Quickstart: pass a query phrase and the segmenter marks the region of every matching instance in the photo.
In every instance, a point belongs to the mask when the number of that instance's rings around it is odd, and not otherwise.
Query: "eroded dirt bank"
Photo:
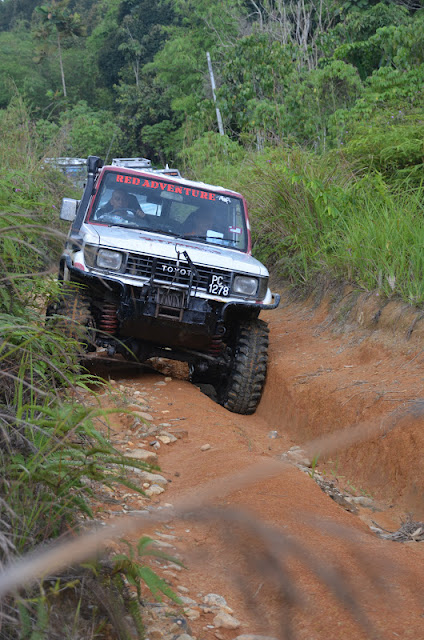
[[[209,510],[183,522],[177,520],[150,533],[167,552],[180,555],[188,568],[179,570],[168,562],[158,562],[154,567],[185,600],[186,621],[180,628],[170,609],[164,613],[174,622],[165,629],[162,616],[151,619],[149,638],[178,638],[179,629],[196,638],[231,640],[245,633],[259,633],[281,638],[290,619],[299,639],[372,638],[378,630],[384,638],[423,638],[424,606],[421,595],[424,582],[423,549],[420,543],[401,544],[378,538],[369,526],[373,522],[395,531],[408,511],[415,520],[423,519],[422,453],[424,442],[419,400],[422,394],[424,355],[419,344],[393,334],[392,329],[378,334],[363,326],[351,331],[338,331],[326,303],[319,307],[285,302],[279,310],[266,314],[271,328],[270,362],[266,390],[255,416],[240,416],[229,413],[179,376],[179,368],[164,366],[161,373],[140,373],[116,364],[108,371],[114,393],[102,396],[102,404],[141,411],[149,424],[124,414],[112,416],[112,441],[129,455],[157,454],[164,492],[150,492],[154,481],[143,479],[151,498],[141,498],[127,489],[99,497],[98,518],[103,521],[138,509],[165,507],[183,495],[194,495],[199,486],[249,467],[259,460],[267,461],[312,438],[362,422],[379,427],[378,435],[319,462],[308,474],[291,465],[276,476],[243,488],[236,485],[213,505],[225,508],[226,517]],[[354,495],[373,496],[368,508],[359,507],[355,515],[330,499],[310,477],[317,471]],[[205,605],[204,597],[210,593],[222,594],[239,624],[231,629],[219,624],[216,608]],[[265,543],[255,528],[264,524],[273,528]],[[248,521],[237,524],[237,507],[248,509]],[[359,624],[364,615],[375,626],[364,628]],[[349,606],[352,597],[360,608]],[[278,437],[268,437],[275,430]]]
[[[402,305],[391,303],[382,312],[375,299],[365,297],[356,303],[351,315],[353,323],[340,325],[336,320],[342,304],[330,310],[328,300],[315,309],[307,304],[294,304],[287,301],[273,315],[269,313],[267,319],[271,328],[272,344],[266,389],[257,415],[265,419],[273,429],[279,429],[297,444],[360,423],[379,428],[376,437],[340,452],[330,460],[319,460],[318,467],[346,479],[357,488],[404,510],[417,519],[424,519],[424,484],[423,463],[424,441],[424,362],[423,338],[416,320],[422,318]],[[379,323],[371,322],[378,313]],[[409,331],[413,326],[415,333]]]

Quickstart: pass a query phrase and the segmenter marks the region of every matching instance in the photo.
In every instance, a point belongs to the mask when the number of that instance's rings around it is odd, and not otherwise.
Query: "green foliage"
[[[189,116],[197,112],[198,106],[198,97],[201,101],[204,96],[203,87],[203,79],[207,77],[207,66],[205,48],[205,42],[199,39],[199,34],[187,32],[180,28],[173,28],[172,33],[173,37],[168,40],[163,48],[156,56],[154,62],[146,64],[144,69],[147,74],[154,73],[160,86],[164,87],[174,110],[178,113],[184,113]],[[174,81],[178,77],[178,82]]]
[[[33,59],[33,43],[31,35],[25,27],[21,26],[12,32],[0,32],[0,85],[2,89],[0,93],[0,109],[6,108],[18,88],[21,92],[42,106],[45,102],[45,93],[49,87],[47,79],[41,77],[38,71],[37,66]]]
[[[7,167],[0,177],[0,272],[1,276],[0,299],[0,312],[12,313],[34,303],[46,281],[37,277],[37,272],[43,272],[50,267],[55,260],[63,240],[60,230],[49,228],[57,214],[56,204],[60,197],[60,188],[65,185],[55,184],[51,172],[43,168],[37,156],[40,148],[40,142],[22,101],[16,98],[11,103],[7,110],[0,112],[0,132],[2,141],[0,145],[0,166]]]
[[[64,155],[83,157],[90,155],[97,155],[103,158],[119,155],[122,143],[123,133],[114,120],[113,116],[109,111],[95,110],[90,108],[85,101],[81,101],[70,109],[62,113],[59,123],[63,131],[67,131],[66,143],[64,147]]]
[[[140,76],[138,86],[121,82],[117,90],[117,101],[120,106],[119,121],[127,133],[126,149],[137,149],[137,154],[150,158],[155,162],[160,161],[163,165],[167,162],[174,162],[175,150],[179,146],[176,139],[178,135],[176,131],[177,127],[176,119],[172,117],[172,112],[169,101],[164,90],[152,81],[148,74],[144,72]]]
[[[7,453],[8,459],[2,470],[3,493],[7,483],[9,500],[14,512],[8,519],[12,525],[14,546],[17,552],[61,534],[66,528],[74,525],[76,514],[80,512],[91,518],[92,514],[87,498],[92,494],[91,483],[95,481],[110,486],[117,482],[137,490],[122,471],[128,465],[145,468],[145,464],[124,457],[113,449],[94,426],[96,419],[105,415],[104,411],[87,408],[68,399],[66,404],[54,403],[48,392],[43,390],[49,385],[66,382],[67,377],[62,364],[65,354],[72,355],[63,338],[48,333],[31,336],[31,327],[21,325],[14,330],[2,331],[3,345],[0,354],[0,362],[4,365],[16,362],[15,390],[9,401],[16,409],[16,417],[2,422],[3,433],[9,433],[8,445],[3,444],[3,456]],[[92,378],[74,375],[73,383],[86,388]],[[53,355],[41,357],[41,348]],[[4,328],[5,317],[0,319]]]
[[[424,145],[423,139],[424,133],[424,123],[419,114],[406,114],[400,110],[396,112],[386,108],[373,117],[371,125],[356,125],[351,139],[346,146],[346,156],[359,159],[370,167],[386,173],[393,176],[403,174],[418,181],[422,181],[422,176]]]
[[[153,4],[148,0],[124,0],[119,4],[118,22],[123,40],[120,49],[127,61],[131,62],[140,58],[144,64],[151,61],[167,39],[166,32],[166,27],[174,21],[174,4],[168,0],[162,0]]]
[[[405,54],[405,43],[408,51],[412,53],[412,48],[416,49],[417,36],[416,29],[421,29],[422,21],[421,16],[415,16],[416,20],[409,18],[406,8],[394,5],[387,5],[380,3],[365,13],[352,13],[349,18],[343,26],[345,30],[341,43],[334,52],[334,57],[343,60],[356,66],[362,78],[369,76],[377,69],[384,66],[390,66],[399,62],[399,53],[402,58]]]
[[[67,126],[73,130],[71,143],[63,145],[63,153],[82,155],[96,153],[105,156],[113,139],[111,154],[145,155],[160,163],[177,161],[182,146],[191,147],[196,139],[217,128],[205,52],[211,52],[217,86],[218,105],[222,112],[226,134],[245,148],[261,149],[287,140],[320,151],[347,143],[345,119],[339,112],[353,113],[377,73],[385,69],[405,74],[404,89],[416,90],[412,75],[424,61],[423,40],[424,14],[416,3],[402,1],[352,0],[341,2],[305,3],[302,19],[296,3],[276,3],[265,0],[255,5],[238,0],[224,1],[162,0],[153,6],[148,1],[112,0],[105,4],[77,0],[40,4],[33,16],[30,31],[28,22],[13,21],[10,0],[0,6],[0,16],[9,16],[8,31],[0,32],[0,81],[7,86],[2,93],[4,107],[16,86],[41,120],[38,127],[46,142],[61,139],[68,143]],[[34,4],[15,6],[13,16],[30,16]],[[88,37],[84,37],[80,15],[87,24]],[[80,121],[81,105],[85,104],[85,125]],[[401,102],[393,107],[405,110]]]
[[[87,37],[86,42],[87,52],[91,61],[91,81],[98,82],[109,90],[112,90],[114,85],[119,82],[119,74],[122,64],[121,56],[116,55],[118,47],[121,42],[121,37],[118,31],[118,13],[120,4],[120,0],[111,0],[106,4],[102,5],[98,22],[94,27],[91,34]]]
[[[333,114],[344,108],[347,112],[363,92],[363,87],[356,69],[352,66],[339,61],[332,61],[322,68],[312,71],[302,80],[298,83],[293,83],[287,94],[287,111],[285,119],[285,127],[293,139],[318,151],[326,151],[338,138],[339,132],[333,119]],[[330,128],[333,121],[333,126],[330,138]]]
[[[145,557],[155,557],[168,560],[177,564],[182,564],[175,558],[168,555],[154,547],[154,541],[148,537],[142,537],[137,544],[137,557],[132,544],[125,540],[121,541],[127,545],[128,549],[128,553],[124,553],[116,554],[113,558],[113,568],[112,575],[121,574],[125,575],[127,582],[136,588],[139,600],[142,596],[142,583],[146,586],[156,600],[161,601],[161,593],[177,604],[181,604],[181,600],[165,581],[158,576],[151,568],[144,563]]]
[[[180,155],[181,159],[185,164],[185,173],[191,174],[196,179],[201,179],[207,181],[225,180],[228,169],[243,158],[243,153],[239,145],[231,140],[228,136],[221,136],[217,133],[209,132],[196,140],[190,147],[186,147]]]
[[[423,102],[422,87],[424,79],[424,64],[405,72],[388,68],[383,68],[374,73],[369,80],[363,95],[350,110],[338,110],[330,121],[330,133],[344,144],[347,157],[360,161],[364,166],[384,172],[392,178],[411,176],[414,181],[419,181],[423,160],[422,138],[423,134]]]
[[[424,259],[421,248],[424,237],[424,222],[422,211],[424,192],[421,186],[413,190],[405,190],[403,186],[392,190],[379,175],[364,177],[352,185],[345,214],[340,220],[338,231],[340,238],[337,249],[329,260],[329,264],[337,277],[345,277],[368,291],[377,290],[385,297],[397,296],[411,304],[422,305],[424,301]]]
[[[11,30],[15,28],[19,24],[30,22],[34,9],[39,4],[39,0],[3,0],[0,5],[0,31]]]
[[[281,147],[261,154],[251,154],[241,162],[226,165],[226,184],[246,195],[251,216],[254,254],[272,267],[272,273],[297,287],[313,288],[321,277],[338,281],[347,281],[367,291],[377,290],[385,297],[397,296],[409,304],[424,305],[424,261],[422,250],[424,239],[424,220],[422,213],[424,194],[422,183],[399,181],[399,185],[389,184],[381,174],[361,172],[340,153],[317,157],[298,148]],[[207,170],[197,177],[213,178]],[[215,177],[224,175],[217,165]]]
[[[223,112],[225,127],[235,133],[257,133],[268,138],[281,138],[285,129],[285,96],[295,70],[294,61],[295,52],[292,47],[271,40],[264,34],[255,34],[237,40],[234,45],[225,49],[221,71],[221,87],[218,93],[219,104]],[[261,59],[260,70],[258,70],[257,59]]]
[[[62,47],[66,45],[68,40],[76,38],[85,34],[80,17],[77,13],[71,13],[68,7],[69,0],[61,0],[59,1],[53,1],[51,4],[38,6],[34,12],[39,16],[39,20],[34,31],[34,37],[41,43],[36,55],[39,61],[45,56],[49,55],[51,46],[51,42],[52,36],[55,36],[58,57],[64,98],[67,98],[67,92],[62,55]]]
[[[157,158],[162,165],[169,164],[175,164],[174,155],[175,157],[175,150],[178,146],[178,141],[180,138],[180,133],[175,129],[175,125],[169,120],[162,120],[152,125],[146,124],[142,127],[140,134],[140,139],[144,142],[137,147],[141,150],[146,149],[146,156],[150,158],[154,161]]]
[[[78,527],[81,519],[92,518],[91,498],[98,485],[110,487],[117,483],[142,492],[128,475],[127,468],[152,469],[149,464],[121,455],[103,435],[99,427],[107,423],[109,413],[98,406],[85,406],[79,393],[95,387],[102,389],[102,381],[80,370],[78,342],[45,326],[44,313],[47,296],[59,288],[53,277],[37,273],[56,261],[58,244],[63,246],[64,237],[52,226],[57,216],[55,208],[65,184],[57,173],[42,165],[40,159],[42,143],[21,99],[15,97],[6,110],[0,112],[0,282],[0,517],[2,524],[0,535],[0,564],[4,565],[20,554]],[[2,616],[2,630],[9,638],[38,640],[49,635],[52,622],[51,598],[56,594],[40,585],[40,592],[26,590],[4,603],[8,608],[7,622]],[[147,573],[153,587],[159,589],[163,586]],[[72,587],[66,582],[58,591],[79,586],[79,579]],[[78,115],[88,114],[82,107]],[[93,391],[92,400],[98,397]]]
[[[275,271],[291,282],[297,284],[309,284],[319,272],[327,269],[327,256],[334,251],[337,236],[336,229],[342,208],[343,188],[350,177],[340,172],[338,180],[336,170],[326,163],[317,163],[311,154],[302,153],[300,149],[285,150],[277,149],[250,160],[239,175],[239,189],[246,195],[252,216],[254,245],[254,252],[263,260],[273,263]]]

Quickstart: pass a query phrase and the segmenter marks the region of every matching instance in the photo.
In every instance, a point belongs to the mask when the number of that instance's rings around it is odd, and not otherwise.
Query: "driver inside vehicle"
[[[124,215],[133,213],[139,218],[143,218],[147,215],[142,210],[136,197],[122,189],[115,189],[112,194],[110,200],[104,206],[97,210],[96,215],[96,220],[100,220],[103,216],[110,215]]]

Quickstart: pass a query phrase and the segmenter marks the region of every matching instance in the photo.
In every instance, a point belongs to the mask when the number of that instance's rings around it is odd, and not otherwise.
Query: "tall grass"
[[[295,286],[311,288],[321,279],[349,282],[361,289],[369,291],[378,290],[382,296],[395,296],[411,304],[420,305],[424,302],[424,258],[422,249],[424,240],[424,184],[413,185],[410,180],[388,182],[381,174],[361,169],[349,163],[340,155],[317,156],[298,148],[281,147],[259,153],[252,153],[241,162],[230,164],[215,165],[215,176],[199,175],[217,181],[226,178],[225,184],[243,193],[247,199],[252,225],[255,255],[271,266],[274,274]]]
[[[79,343],[45,326],[44,313],[47,295],[54,293],[58,286],[54,278],[59,252],[65,236],[57,224],[57,207],[67,185],[58,173],[42,166],[43,151],[23,102],[16,98],[6,111],[0,113],[0,567],[35,546],[67,533],[80,526],[82,516],[91,518],[90,498],[93,486],[121,484],[140,491],[127,477],[125,466],[151,469],[145,463],[122,456],[101,434],[97,424],[107,421],[107,413],[100,408],[83,406],[79,392],[103,383],[81,371],[78,360]],[[50,599],[41,582],[39,591],[24,591],[0,604],[0,636],[9,640],[25,637],[34,639],[48,636]],[[82,578],[71,581],[73,593],[82,589]],[[96,584],[104,595],[106,581]],[[58,582],[58,592],[66,582],[66,576]],[[91,583],[97,579],[93,573]]]
[[[345,215],[340,217],[337,225],[340,230],[340,240],[333,255],[329,256],[328,263],[335,272],[369,290],[377,289],[388,297],[395,295],[412,304],[419,305],[424,302],[424,258],[422,249],[424,241],[424,220],[423,216],[424,190],[421,185],[413,190],[404,190],[399,184],[390,189],[380,175],[364,177],[351,187]]]

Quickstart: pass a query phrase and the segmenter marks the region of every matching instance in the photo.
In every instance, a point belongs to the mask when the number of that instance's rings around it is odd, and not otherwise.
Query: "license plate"
[[[223,275],[212,274],[211,277],[210,282],[208,286],[208,292],[213,295],[221,296],[225,297],[229,296],[230,292],[230,288],[225,284]]]

